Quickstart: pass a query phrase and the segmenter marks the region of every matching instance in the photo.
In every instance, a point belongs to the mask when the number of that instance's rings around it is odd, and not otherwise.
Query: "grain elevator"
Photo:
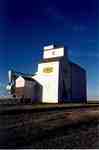
[[[86,93],[86,71],[81,67],[77,64],[74,63],[69,60],[68,53],[68,49],[63,46],[59,46],[49,45],[50,46],[45,46],[43,49],[43,56],[42,61],[38,64],[37,71],[34,75],[30,76],[23,76],[25,75],[21,73],[21,75],[16,78],[14,84],[15,89],[14,91],[15,93],[14,94],[18,97],[30,98],[32,101],[33,102],[52,103],[63,103],[72,102],[70,103],[78,102],[82,102],[82,103],[86,102],[87,98]],[[15,77],[15,76],[14,72],[12,77]],[[11,89],[11,86],[8,86],[9,89]],[[10,76],[10,80],[12,81],[11,78]],[[12,85],[12,83],[10,82],[11,84],[9,85]]]
[[[68,49],[64,47],[63,46],[59,47],[52,45],[44,47],[43,52],[43,58],[41,63],[39,64],[38,65],[38,69],[36,75],[35,74],[32,78],[39,82],[40,84],[41,86],[42,84],[42,102],[45,103],[56,103],[75,102],[86,102],[86,71],[78,65],[71,62],[68,57]]]

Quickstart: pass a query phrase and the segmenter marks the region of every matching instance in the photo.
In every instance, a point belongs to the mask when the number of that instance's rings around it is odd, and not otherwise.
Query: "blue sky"
[[[99,16],[98,7],[99,5],[98,0],[60,0],[62,1],[55,0],[51,1],[45,0],[35,0],[37,1],[29,0],[1,0],[0,3],[0,81],[1,89],[0,94],[5,93],[4,87],[7,83],[7,73],[8,69],[13,69],[17,71],[21,71],[25,73],[33,73],[36,69],[38,61],[41,59],[43,46],[48,44],[52,44],[53,42],[57,42],[62,44],[68,47],[69,51],[70,59],[76,63],[80,64],[87,70],[88,96],[92,98],[96,98],[99,97],[99,41]]]

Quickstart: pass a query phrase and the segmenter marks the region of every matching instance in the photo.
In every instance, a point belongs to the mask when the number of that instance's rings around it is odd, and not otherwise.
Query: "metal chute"
[[[8,73],[8,80],[10,84],[12,80],[12,70],[9,70]]]

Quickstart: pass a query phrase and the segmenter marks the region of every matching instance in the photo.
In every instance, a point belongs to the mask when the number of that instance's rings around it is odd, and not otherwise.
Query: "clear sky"
[[[41,59],[42,53],[42,49],[44,45],[51,44],[54,42],[58,42],[68,47],[69,51],[70,58],[73,62],[81,64],[87,71],[87,81],[88,97],[91,98],[95,98],[95,99],[99,97],[99,38],[99,5],[98,0],[39,0],[0,0],[0,93],[1,95],[5,93],[5,86],[7,83],[7,73],[8,69],[12,69],[26,73],[34,73],[36,69],[38,61]]]

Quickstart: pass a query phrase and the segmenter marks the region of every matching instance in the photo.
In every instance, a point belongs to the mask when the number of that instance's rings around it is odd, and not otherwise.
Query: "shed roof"
[[[32,77],[24,76],[18,76],[17,79],[21,77],[22,78],[25,80],[31,81],[35,81],[36,82]]]
[[[36,82],[32,77],[22,76],[22,78],[24,78],[26,80],[31,81],[35,81]]]

